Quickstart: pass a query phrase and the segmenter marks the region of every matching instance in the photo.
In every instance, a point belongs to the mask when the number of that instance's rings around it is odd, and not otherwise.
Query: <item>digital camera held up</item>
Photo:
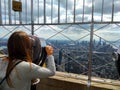
[[[43,66],[43,64],[44,64],[47,57],[47,54],[45,49],[46,45],[46,41],[42,38],[40,38],[36,36],[30,35],[29,37],[31,41],[33,46],[32,45],[33,51],[32,49],[33,53],[33,63],[37,64],[38,65]]]

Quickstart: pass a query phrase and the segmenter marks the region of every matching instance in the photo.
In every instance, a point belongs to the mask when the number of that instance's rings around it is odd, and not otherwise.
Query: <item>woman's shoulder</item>
[[[25,61],[23,61],[19,63],[16,67],[23,67],[23,68],[31,66],[30,65],[30,63]]]
[[[23,61],[17,65],[14,70],[17,70],[18,71],[20,76],[22,76],[27,77],[25,78],[31,77],[32,74],[34,74],[35,70],[41,67],[38,67],[40,66],[33,64],[35,63],[25,62],[27,61]],[[24,75],[23,76],[23,74],[24,74]]]
[[[34,67],[38,67],[39,66],[35,64],[30,62],[23,61],[17,65],[16,68],[23,70],[30,70]]]

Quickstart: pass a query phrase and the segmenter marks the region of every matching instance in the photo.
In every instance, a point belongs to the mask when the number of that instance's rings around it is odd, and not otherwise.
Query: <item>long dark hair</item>
[[[31,64],[32,60],[32,47],[31,42],[28,35],[26,35],[28,34],[22,31],[17,31],[15,32],[9,37],[7,46],[8,48],[8,55],[9,61],[6,73],[6,76],[10,70],[10,68],[14,65],[15,61],[19,59],[25,61],[30,62]],[[13,87],[12,83],[11,82],[10,77],[9,77],[6,79],[9,86]]]

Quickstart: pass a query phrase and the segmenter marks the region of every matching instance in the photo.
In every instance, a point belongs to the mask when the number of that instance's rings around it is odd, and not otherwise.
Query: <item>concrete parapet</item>
[[[45,79],[41,79],[40,83],[37,86],[37,90],[120,90],[120,81],[116,80],[107,79],[95,77],[92,77],[91,87],[88,89],[87,85],[88,81],[87,79],[88,77],[84,75],[73,74],[69,73],[61,72],[56,72],[56,75],[52,77]]]

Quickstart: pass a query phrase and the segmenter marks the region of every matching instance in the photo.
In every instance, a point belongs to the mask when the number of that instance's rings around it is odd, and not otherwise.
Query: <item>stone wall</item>
[[[92,80],[91,86],[90,89],[88,89],[87,84],[87,76],[81,75],[77,75],[78,77],[77,76],[76,78],[76,74],[70,74],[61,72],[57,72],[55,76],[45,79],[41,79],[40,83],[37,85],[37,90],[116,90],[120,90],[120,81],[115,80],[102,79],[93,77]],[[103,80],[103,82],[101,81]]]

